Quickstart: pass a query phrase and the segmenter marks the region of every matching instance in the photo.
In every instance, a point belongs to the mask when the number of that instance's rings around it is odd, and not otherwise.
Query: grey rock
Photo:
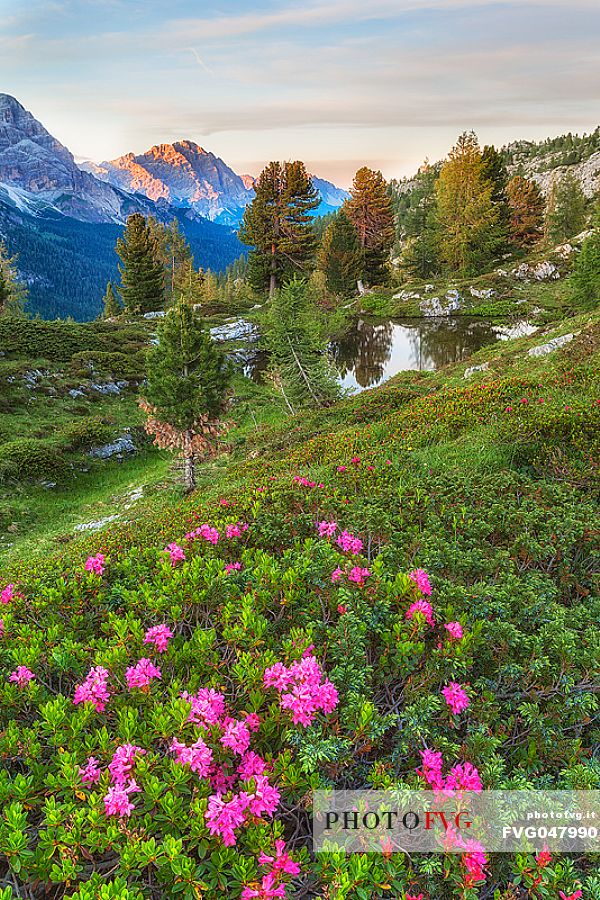
[[[121,517],[117,514],[114,514],[94,522],[84,523],[75,526],[74,531],[78,532],[97,531],[105,525],[117,520]]]
[[[483,289],[479,290],[471,286],[469,289],[471,295],[478,299],[490,299],[495,295],[495,291],[492,288],[488,289]]]
[[[69,396],[74,399],[75,399],[86,396],[84,391],[80,389],[73,388],[68,391]]]
[[[233,322],[225,323],[220,326],[215,326],[209,330],[214,341],[220,342],[232,340],[237,340],[256,341],[259,337],[259,332],[255,325],[243,319],[240,319]]]
[[[128,386],[128,382],[124,381],[117,381],[119,382],[91,383],[90,388],[94,391],[103,395],[120,395],[122,391]]]
[[[106,460],[115,457],[121,459],[126,455],[137,452],[137,448],[134,443],[130,435],[123,435],[114,441],[96,448],[89,451],[89,455],[94,458]]]
[[[572,341],[576,335],[572,333],[569,333],[564,335],[556,337],[545,344],[534,347],[528,351],[528,355],[532,357],[541,357],[547,355],[557,349]]]
[[[158,311],[153,311],[143,314],[143,318],[147,320],[151,320],[155,319],[164,318],[165,314],[165,311],[160,310]]]
[[[489,361],[480,365],[477,365],[467,368],[464,373],[464,378],[467,379],[477,372],[485,371],[489,371]]]
[[[419,304],[419,308],[425,317],[435,317],[448,316],[462,309],[462,299],[458,291],[452,291],[446,292],[445,299],[445,303],[438,297],[433,297],[425,299]]]

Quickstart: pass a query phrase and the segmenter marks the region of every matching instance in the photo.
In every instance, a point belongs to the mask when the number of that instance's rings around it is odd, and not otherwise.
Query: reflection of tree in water
[[[436,369],[448,364],[462,361],[479,349],[495,341],[497,337],[490,322],[453,319],[422,322],[410,332],[409,337],[419,369]]]
[[[383,378],[385,367],[391,356],[393,341],[393,323],[374,324],[365,322],[359,319],[354,328],[331,346],[332,356],[342,378],[351,370],[358,385],[365,388],[377,383]]]

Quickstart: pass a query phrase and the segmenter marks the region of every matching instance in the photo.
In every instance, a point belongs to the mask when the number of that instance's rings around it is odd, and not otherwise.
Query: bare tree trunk
[[[184,432],[183,457],[184,455],[184,488],[186,493],[190,493],[196,488],[195,471],[195,458],[192,443],[192,433],[189,429]]]

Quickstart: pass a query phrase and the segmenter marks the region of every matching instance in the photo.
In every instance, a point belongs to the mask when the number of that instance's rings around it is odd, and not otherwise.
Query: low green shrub
[[[77,450],[85,449],[105,443],[111,438],[113,430],[102,417],[94,416],[88,416],[82,419],[75,420],[65,428],[62,435],[66,449]]]
[[[46,479],[56,481],[61,481],[65,479],[68,471],[68,462],[60,448],[48,441],[32,439],[20,439],[3,444],[0,448],[0,481],[12,480],[21,481],[26,481]]]

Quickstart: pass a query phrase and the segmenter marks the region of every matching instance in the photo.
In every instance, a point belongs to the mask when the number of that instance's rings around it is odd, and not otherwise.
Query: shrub
[[[0,445],[0,480],[31,481],[46,479],[57,481],[65,480],[68,470],[68,463],[62,451],[55,445],[48,441],[32,439],[21,439]]]
[[[63,438],[66,449],[77,450],[85,449],[105,443],[110,439],[113,430],[101,417],[93,416],[89,416],[83,419],[73,421],[70,425],[65,428],[63,432]]]

